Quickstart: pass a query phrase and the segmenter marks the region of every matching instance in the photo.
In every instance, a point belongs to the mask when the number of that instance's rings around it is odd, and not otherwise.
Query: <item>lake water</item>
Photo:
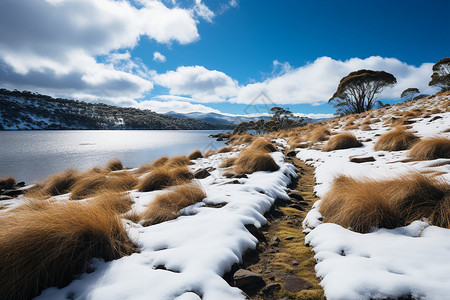
[[[198,131],[158,130],[92,130],[86,131],[68,130],[66,131],[0,131],[0,178],[7,176],[12,176],[18,181],[23,181],[30,183],[44,179],[49,175],[63,171],[68,168],[75,168],[81,170],[86,170],[94,166],[103,166],[110,158],[119,158],[125,167],[137,167],[145,163],[149,163],[162,156],[187,155],[196,148],[203,152],[209,149],[218,149],[225,144],[207,136],[221,131],[212,131],[208,130]]]

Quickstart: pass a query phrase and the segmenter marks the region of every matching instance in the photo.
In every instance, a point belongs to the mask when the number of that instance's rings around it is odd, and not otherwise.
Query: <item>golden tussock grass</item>
[[[247,149],[242,151],[237,159],[234,164],[234,167],[232,171],[238,174],[250,174],[254,172],[261,171],[268,171],[272,172],[278,170],[279,166],[267,152],[263,151],[259,151],[251,149]]]
[[[196,149],[198,150],[195,150],[188,155],[188,159],[191,160],[195,160],[199,158],[203,158],[203,156],[200,150]]]
[[[166,165],[165,166],[157,168],[153,170],[146,175],[140,179],[137,185],[137,189],[141,192],[147,192],[156,190],[160,190],[170,186],[186,183],[195,177],[193,175],[186,166],[180,166],[170,167]]]
[[[142,213],[141,217],[143,221],[142,226],[148,226],[171,220],[176,219],[179,215],[179,211],[184,208],[201,201],[206,198],[206,194],[201,187],[191,184],[180,186],[173,190],[163,194],[158,195],[148,206],[148,208]]]
[[[277,150],[277,149],[273,144],[266,140],[261,138],[255,140],[250,144],[249,148],[255,150],[259,150],[269,152],[276,152]]]
[[[8,177],[4,178],[0,178],[0,190],[5,189],[10,189],[14,188],[15,184],[16,184],[16,180],[12,177]]]
[[[41,290],[53,286],[62,287],[70,283],[74,275],[85,272],[94,257],[102,258],[107,261],[131,254],[137,250],[128,236],[120,218],[117,213],[96,203],[86,202],[68,202],[54,203],[38,210],[25,209],[18,213],[1,218],[0,237],[0,277],[2,281],[0,285],[0,294],[2,299],[30,299],[39,294]]]
[[[232,158],[228,158],[224,160],[223,160],[219,166],[221,168],[227,168],[233,166],[234,163],[237,159],[237,157],[230,157]]]
[[[395,127],[394,129],[380,136],[376,142],[374,146],[374,151],[396,151],[405,150],[411,147],[415,143],[420,139],[412,133],[405,130],[401,127]]]
[[[106,165],[106,169],[110,171],[118,171],[123,169],[123,167],[122,163],[119,159],[115,158],[108,161]]]
[[[356,121],[355,117],[349,117],[344,124],[344,127],[350,126],[355,124],[354,122]]]
[[[324,126],[318,126],[320,127],[316,127],[313,131],[306,135],[305,139],[314,143],[327,140],[329,137],[331,133],[328,127]]]
[[[174,156],[172,157],[163,165],[169,167],[184,166],[192,164],[189,158],[185,156]]]
[[[137,174],[141,174],[146,173],[154,169],[162,166],[166,164],[169,159],[167,156],[163,156],[153,161],[152,163],[143,165],[138,168],[135,172]]]
[[[354,134],[348,132],[344,132],[331,137],[330,140],[322,147],[322,151],[327,152],[335,150],[344,149],[363,146],[362,145],[362,143],[357,140]]]
[[[209,157],[217,153],[213,150],[211,149],[210,149],[206,151],[204,155],[205,158]]]
[[[233,146],[244,144],[248,144],[252,142],[255,138],[255,137],[249,134],[243,134],[239,135],[233,135],[229,140],[230,144],[231,142]]]
[[[217,149],[217,153],[225,153],[233,151],[233,148],[230,146],[225,146],[223,147],[218,150]]]
[[[178,183],[183,183],[183,182],[192,180],[194,177],[194,176],[190,170],[185,166],[177,166],[179,167],[172,168],[170,171],[170,173],[175,183],[180,184]]]
[[[408,157],[414,160],[432,160],[440,158],[450,158],[450,139],[445,137],[435,137],[421,140],[414,144],[408,152]]]
[[[131,208],[134,202],[131,197],[131,196],[127,194],[109,190],[103,190],[98,192],[96,196],[91,201],[103,208],[112,210],[120,214],[127,213]]]
[[[368,131],[372,130],[371,126],[367,124],[363,125],[362,125],[360,129],[363,131]]]
[[[431,224],[447,228],[449,227],[450,213],[450,185],[435,176],[428,176],[418,173],[414,173],[400,178],[388,180],[356,179],[344,176],[340,176],[334,180],[332,187],[322,199],[319,210],[324,217],[324,221],[335,223],[358,232],[368,232],[373,227],[382,228],[393,228],[406,225],[416,220],[427,219]]]
[[[442,111],[438,108],[433,108],[430,112],[431,114],[435,114],[442,113]]]
[[[33,189],[29,192],[35,192],[40,193],[44,196],[52,196],[61,195],[69,192],[74,184],[75,184],[80,177],[82,173],[77,170],[73,169],[69,169],[61,173],[55,174],[50,176],[45,180],[41,183],[37,185],[36,189]]]

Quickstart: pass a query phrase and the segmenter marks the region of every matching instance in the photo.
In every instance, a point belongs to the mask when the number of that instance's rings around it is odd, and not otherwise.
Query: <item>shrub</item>
[[[12,177],[9,177],[5,178],[0,178],[0,190],[5,189],[10,189],[14,188],[15,184],[16,184],[16,180]]]
[[[179,215],[179,211],[184,208],[201,201],[206,197],[206,195],[202,188],[195,185],[190,184],[178,187],[174,190],[167,193],[161,194],[156,197],[153,202],[150,203],[147,209],[143,212],[142,216],[143,221],[142,225],[147,226],[156,224],[177,218]]]
[[[406,131],[401,127],[397,127],[385,134],[380,136],[376,142],[374,146],[374,150],[377,151],[383,150],[386,151],[396,151],[405,150],[409,148],[418,141],[418,137],[413,134],[413,133]]]
[[[267,152],[261,151],[257,151],[248,149],[241,152],[234,165],[233,171],[239,174],[250,174],[254,172],[261,171],[268,171],[272,172],[278,170],[279,166]]]
[[[191,160],[195,160],[199,158],[203,158],[203,156],[200,150],[196,149],[198,150],[195,150],[188,155],[188,159]]]
[[[450,158],[450,139],[445,137],[437,137],[433,138],[430,138],[419,141],[411,147],[408,153],[408,157],[414,160],[432,160],[440,158]]]
[[[330,151],[349,148],[358,147],[362,146],[362,143],[357,140],[354,134],[348,132],[344,132],[334,136],[323,146],[322,151],[328,152]]]
[[[1,218],[0,237],[0,277],[2,281],[0,285],[0,293],[2,299],[30,299],[39,294],[41,290],[53,286],[62,287],[70,283],[74,275],[85,272],[94,257],[102,258],[107,261],[131,254],[136,248],[127,235],[120,218],[114,211],[107,209],[92,202],[63,202],[50,204],[40,210],[25,209],[18,213]]]
[[[250,148],[256,150],[260,150],[268,152],[276,152],[277,150],[275,146],[271,143],[264,139],[256,139],[250,144]]]
[[[122,170],[123,168],[122,162],[119,159],[115,158],[116,159],[112,159],[107,162],[106,169],[110,171],[115,171]]]
[[[436,177],[428,177],[419,173],[415,173],[400,178],[388,180],[356,179],[344,176],[340,176],[334,180],[332,187],[322,199],[319,210],[324,217],[324,222],[332,222],[359,232],[367,232],[373,227],[393,228],[406,225],[416,220],[426,219],[433,225],[449,228],[450,214],[450,185]]]

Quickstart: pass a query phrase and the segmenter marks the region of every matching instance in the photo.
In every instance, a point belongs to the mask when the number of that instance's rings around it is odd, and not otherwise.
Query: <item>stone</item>
[[[281,285],[277,283],[273,283],[266,286],[262,289],[261,293],[267,296],[269,295],[273,295],[276,292],[281,289]]]
[[[288,192],[288,196],[291,198],[293,198],[300,201],[304,200],[300,192],[296,190],[291,190]]]
[[[197,170],[194,174],[194,178],[199,179],[203,179],[211,175],[206,169],[201,169]]]
[[[8,190],[4,190],[0,193],[3,195],[14,197],[18,196],[24,193],[23,192],[22,190],[10,189],[6,189]]]
[[[226,184],[240,184],[239,180],[236,179],[225,183]]]
[[[293,266],[298,266],[299,265],[299,261],[297,260],[293,260],[292,263]]]
[[[234,282],[236,287],[243,289],[244,291],[245,292],[249,290],[257,289],[258,287],[261,288],[264,286],[264,280],[263,280],[261,275],[255,273],[245,269],[240,269],[235,272],[233,276]]]
[[[0,195],[0,201],[4,200],[8,200],[13,199],[13,197],[4,195]]]
[[[432,122],[439,119],[442,119],[442,116],[437,116],[433,117],[433,118],[428,121],[431,122]]]
[[[266,238],[260,229],[255,226],[256,225],[250,224],[246,224],[245,227],[253,236],[257,238],[260,243],[265,242],[263,243],[267,242]]]
[[[289,292],[296,293],[302,290],[312,288],[313,286],[311,283],[301,278],[292,275],[288,275],[284,280],[283,284],[284,284],[285,289]]]
[[[275,235],[272,239],[273,242],[275,242],[279,243],[280,241],[280,239],[276,236]]]
[[[292,151],[294,150],[287,152],[286,155],[288,157],[295,157],[296,155],[296,151]]]
[[[374,157],[372,156],[363,157],[359,156],[350,156],[349,158],[350,162],[359,163],[369,162],[373,162],[376,161]]]
[[[290,236],[289,236],[284,239],[285,240],[292,240],[296,237]]]
[[[21,181],[21,182],[16,183],[16,188],[20,188],[25,187],[25,182]]]
[[[304,209],[301,205],[295,204],[291,204],[289,205],[288,206],[288,207],[296,209],[302,211],[304,211]]]

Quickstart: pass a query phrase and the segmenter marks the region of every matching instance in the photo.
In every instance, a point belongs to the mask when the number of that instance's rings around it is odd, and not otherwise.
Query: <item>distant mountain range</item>
[[[11,91],[4,89],[0,89],[0,130],[60,129],[154,129],[188,130],[231,129],[235,127],[229,122],[211,122],[159,114],[152,111],[94,103],[57,98],[25,91]]]
[[[239,116],[231,116],[223,114],[215,113],[189,112],[191,113],[179,113],[171,111],[164,114],[171,116],[181,118],[189,118],[208,122],[229,124],[236,125],[242,122],[257,121],[263,119],[266,121],[272,119],[268,116],[255,117]]]

